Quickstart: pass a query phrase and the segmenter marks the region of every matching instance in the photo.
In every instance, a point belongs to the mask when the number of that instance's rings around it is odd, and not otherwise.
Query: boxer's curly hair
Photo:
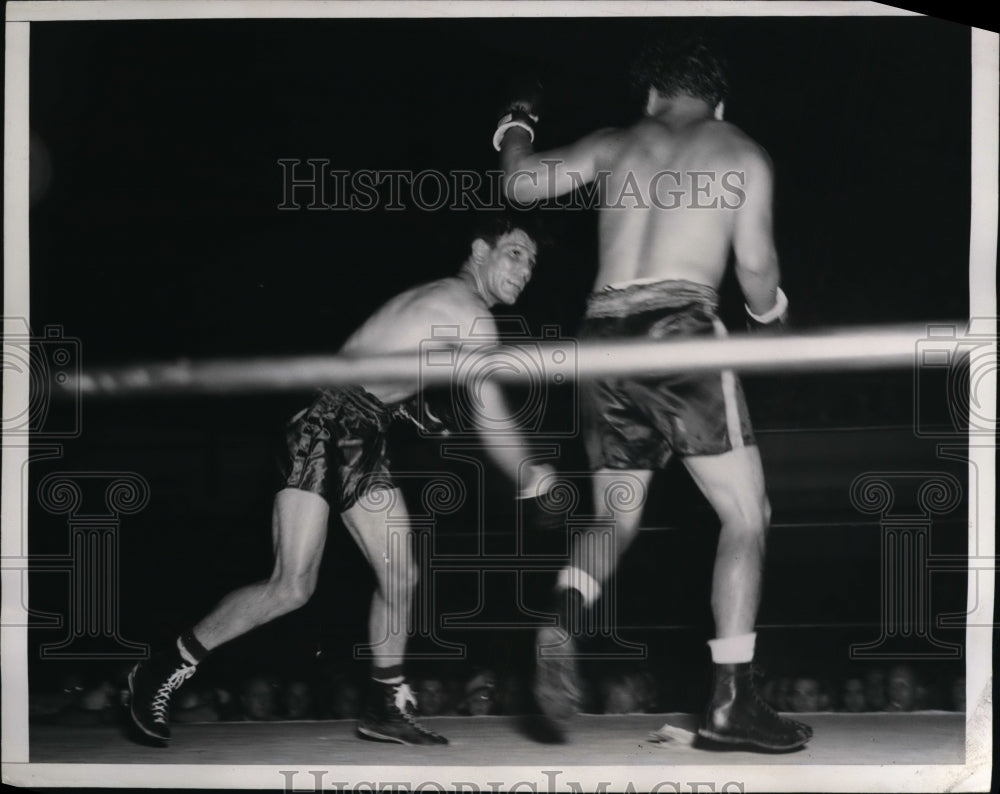
[[[482,239],[493,248],[499,239],[517,229],[521,230],[534,240],[539,249],[547,245],[548,241],[539,219],[531,213],[519,213],[515,215],[507,211],[497,212],[485,211],[477,220],[470,236],[469,240]]]
[[[633,91],[644,100],[649,88],[654,87],[663,97],[672,97],[684,93],[702,99],[713,106],[725,99],[728,89],[724,61],[711,50],[707,41],[702,36],[694,36],[682,39],[668,39],[661,35],[649,38],[641,48],[631,70],[631,82]]]

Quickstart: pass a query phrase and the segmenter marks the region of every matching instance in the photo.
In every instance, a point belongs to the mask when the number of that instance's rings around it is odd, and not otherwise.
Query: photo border
[[[30,23],[48,21],[157,19],[433,17],[576,16],[656,17],[683,16],[809,16],[890,17],[921,16],[915,12],[869,2],[517,2],[343,2],[336,0],[273,2],[266,0],[163,0],[153,3],[131,0],[83,1],[70,3],[10,2],[6,8],[4,171],[4,331],[13,317],[29,320],[29,235],[28,124]],[[27,481],[22,476],[30,457],[27,442],[3,439],[2,522],[3,593],[0,650],[2,660],[2,772],[4,782],[32,786],[148,786],[153,779],[161,786],[184,788],[280,787],[282,766],[258,766],[34,764],[29,762],[26,613],[21,599],[26,597]],[[992,705],[993,578],[969,574],[969,617],[966,633],[967,675],[966,756],[965,765],[683,766],[686,780],[739,779],[748,791],[864,790],[868,791],[989,790],[992,770]],[[972,126],[970,252],[970,317],[995,318],[995,257],[997,241],[998,34],[972,28]],[[553,779],[540,768],[459,766],[381,767],[329,767],[328,780],[425,779],[432,775],[442,782],[474,781],[486,788],[490,781],[533,781],[545,791]],[[969,543],[979,558],[995,558],[994,443],[969,436],[970,476],[978,471],[979,490],[969,490]],[[611,790],[649,790],[665,778],[663,767],[575,767],[562,771],[561,786],[572,780],[611,780]],[[12,416],[28,405],[28,375],[3,371],[3,416]],[[985,396],[996,398],[995,371],[987,379]]]

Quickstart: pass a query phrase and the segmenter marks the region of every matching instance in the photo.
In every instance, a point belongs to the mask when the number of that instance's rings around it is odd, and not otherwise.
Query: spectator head
[[[874,711],[883,711],[887,706],[885,683],[885,677],[883,671],[879,669],[871,669],[866,673],[864,678],[865,686],[864,692],[867,705],[869,710]]]
[[[918,684],[914,670],[906,665],[898,665],[890,669],[887,680],[887,709],[891,711],[913,711],[916,705]]]
[[[865,698],[865,690],[864,683],[860,678],[847,678],[844,682],[842,690],[842,706],[844,711],[854,713],[859,713],[867,710],[867,704]]]
[[[312,708],[313,702],[311,686],[306,681],[299,679],[292,679],[285,684],[283,691],[283,705],[285,717],[292,720],[307,719],[312,716]]]
[[[819,710],[821,694],[819,683],[815,678],[807,677],[796,677],[792,682],[789,697],[789,710],[795,712],[814,712]]]
[[[274,719],[276,712],[275,684],[265,676],[254,676],[247,680],[241,693],[241,702],[244,716],[250,720],[260,721]]]
[[[420,713],[426,716],[436,716],[446,712],[448,705],[448,696],[443,682],[437,678],[424,678],[417,685],[417,697]]]
[[[465,710],[472,716],[481,716],[493,713],[496,709],[496,685],[495,676],[489,670],[478,673],[468,680],[465,687]]]

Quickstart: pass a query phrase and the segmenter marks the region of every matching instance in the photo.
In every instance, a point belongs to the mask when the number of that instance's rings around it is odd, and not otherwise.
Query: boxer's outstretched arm
[[[479,385],[477,396],[481,401],[481,411],[476,418],[485,450],[498,468],[502,470],[519,489],[527,488],[528,483],[518,481],[522,466],[529,454],[516,424],[510,418],[510,413],[500,384],[494,380],[487,380]],[[490,417],[489,425],[482,421],[482,417]]]
[[[529,455],[523,436],[511,414],[500,383],[495,379],[485,374],[489,369],[488,365],[483,369],[484,377],[475,379],[475,391],[470,400],[474,413],[474,420],[485,450],[496,466],[522,491],[535,483],[529,482],[519,482],[519,474],[535,481],[550,468],[533,466],[530,470],[522,471],[521,467]],[[499,344],[495,328],[488,319],[477,318],[477,342],[482,341],[488,345]],[[483,350],[487,355],[491,349],[487,347]],[[493,332],[488,335],[483,332]]]
[[[749,309],[756,314],[765,314],[775,306],[780,279],[780,270],[773,234],[773,169],[766,153],[758,149],[749,154],[745,163],[745,189],[743,201],[738,209],[734,225],[733,246],[735,257],[735,271]]]
[[[597,131],[567,146],[536,154],[529,134],[525,130],[514,128],[505,133],[501,146],[501,166],[504,173],[504,190],[507,198],[521,204],[565,194],[595,180],[601,169],[609,167],[621,137],[621,131],[611,128]]]

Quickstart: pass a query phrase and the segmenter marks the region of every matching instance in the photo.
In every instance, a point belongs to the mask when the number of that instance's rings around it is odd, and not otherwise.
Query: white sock
[[[713,662],[717,664],[739,664],[751,662],[754,657],[756,633],[747,634],[710,640],[708,642],[711,652]]]
[[[558,575],[556,585],[557,589],[567,589],[572,588],[576,589],[582,594],[585,605],[590,606],[601,596],[601,584],[586,572],[578,568],[570,566],[561,570]]]

